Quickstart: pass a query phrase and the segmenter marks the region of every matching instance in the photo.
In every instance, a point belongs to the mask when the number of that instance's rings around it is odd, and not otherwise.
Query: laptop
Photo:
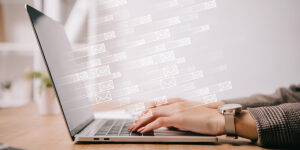
[[[36,37],[39,46],[45,63],[58,99],[63,116],[71,138],[76,143],[82,143],[86,142],[93,143],[121,142],[128,143],[143,143],[147,142],[156,143],[168,143],[213,142],[217,142],[217,137],[215,136],[203,135],[186,131],[177,130],[159,129],[149,133],[141,134],[136,132],[132,132],[128,130],[129,125],[133,123],[133,119],[102,118],[95,118],[91,103],[87,95],[86,84],[90,80],[79,75],[78,72],[85,69],[84,65],[76,63],[73,52],[67,37],[63,26],[29,5],[24,5],[29,15]],[[101,91],[101,86],[95,86]]]

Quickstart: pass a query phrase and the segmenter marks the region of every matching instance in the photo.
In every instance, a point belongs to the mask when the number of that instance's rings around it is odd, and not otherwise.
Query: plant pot
[[[53,88],[51,87],[45,87],[47,88],[43,88],[41,92],[40,97],[37,101],[37,103],[40,114],[44,115],[53,114],[59,114],[59,107],[57,98]]]
[[[11,101],[12,99],[12,91],[9,89],[4,89],[3,92],[3,100],[6,101]]]

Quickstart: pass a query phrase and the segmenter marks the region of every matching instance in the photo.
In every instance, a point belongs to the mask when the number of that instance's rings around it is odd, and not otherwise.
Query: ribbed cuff
[[[261,107],[255,108],[248,108],[249,111],[251,115],[255,121],[257,126],[258,137],[257,144],[263,146],[282,146],[290,144],[293,140],[291,138],[292,133],[291,132],[290,127],[286,120],[287,116],[286,117],[285,113],[282,108],[282,104],[278,106]]]

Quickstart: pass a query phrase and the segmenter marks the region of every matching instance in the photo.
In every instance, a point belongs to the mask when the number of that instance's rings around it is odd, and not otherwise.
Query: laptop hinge
[[[91,117],[91,118],[77,126],[76,128],[71,131],[72,136],[74,136],[79,133],[83,130],[88,126],[95,120],[94,117]]]

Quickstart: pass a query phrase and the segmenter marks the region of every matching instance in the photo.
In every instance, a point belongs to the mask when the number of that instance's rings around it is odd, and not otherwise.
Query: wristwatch
[[[218,107],[220,113],[224,115],[225,123],[225,130],[227,137],[235,138],[236,139],[238,137],[236,131],[234,119],[234,117],[240,113],[242,109],[242,105],[238,104],[226,104]]]

